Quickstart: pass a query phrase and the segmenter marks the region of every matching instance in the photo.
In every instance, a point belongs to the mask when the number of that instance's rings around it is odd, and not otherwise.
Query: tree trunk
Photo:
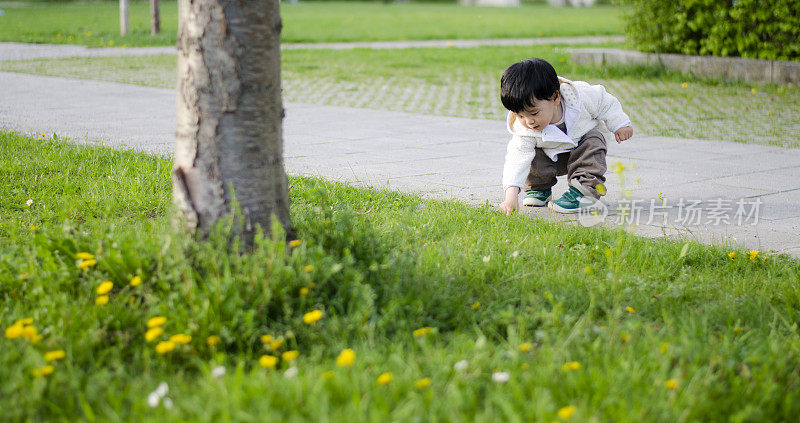
[[[176,149],[173,170],[173,198],[189,230],[206,233],[218,219],[232,212],[234,197],[242,212],[243,221],[236,223],[235,230],[249,246],[258,224],[269,235],[274,215],[287,233],[291,234],[287,180],[283,165],[281,84],[280,75],[280,39],[281,23],[278,0],[225,1],[221,0],[179,0],[178,85]]]
[[[156,35],[160,33],[160,0],[150,0],[151,24],[151,35]]]
[[[120,35],[124,36],[128,35],[129,31],[129,0],[120,0]]]

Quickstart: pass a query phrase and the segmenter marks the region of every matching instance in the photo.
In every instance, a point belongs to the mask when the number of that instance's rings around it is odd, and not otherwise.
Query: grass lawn
[[[800,130],[800,87],[716,82],[639,66],[594,67],[573,65],[563,46],[530,46],[526,47],[432,48],[397,50],[288,50],[282,52],[284,97],[286,101],[314,103],[479,118],[504,119],[505,112],[499,100],[499,77],[503,69],[513,62],[532,56],[542,57],[553,63],[559,73],[569,78],[604,84],[608,90],[619,98],[640,133],[669,136],[768,144],[795,148],[799,146],[796,135]],[[15,62],[0,62],[0,70],[113,81],[168,88],[175,87],[175,55],[143,57],[63,59]]]
[[[376,2],[303,2],[296,4],[280,4],[283,23],[282,41],[287,43],[308,42],[491,38],[511,38],[622,34],[620,14],[618,8],[607,6],[579,9],[569,8],[554,8],[544,5],[527,5],[520,8],[462,7],[452,4],[387,4]],[[119,36],[119,19],[118,2],[100,2],[0,4],[5,13],[0,19],[0,41],[86,45],[91,47],[110,46],[142,46],[175,45],[177,33],[177,2],[161,1],[162,34],[150,37],[149,22],[149,2],[135,1],[130,4],[130,36]]]
[[[292,248],[279,239],[260,239],[253,253],[241,255],[222,232],[202,243],[169,229],[169,159],[0,133],[0,328],[0,406],[4,420],[195,421],[615,421],[790,421],[800,414],[800,337],[800,274],[797,260],[704,246],[638,238],[624,232],[551,224],[518,216],[507,218],[487,209],[299,177],[291,178],[292,219],[300,242]],[[318,322],[304,323],[303,316],[316,309],[323,313]],[[154,316],[166,317],[161,330],[147,328]],[[355,357],[340,355],[347,348]]]

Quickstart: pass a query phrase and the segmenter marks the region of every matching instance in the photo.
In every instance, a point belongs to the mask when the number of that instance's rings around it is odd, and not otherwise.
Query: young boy
[[[615,97],[607,93],[604,87],[558,77],[554,68],[545,60],[534,58],[511,65],[503,74],[501,80],[501,101],[508,110],[507,127],[512,136],[507,148],[503,173],[505,200],[499,205],[500,211],[508,215],[518,210],[518,194],[525,187],[524,206],[546,206],[560,213],[578,213],[582,208],[591,207],[600,196],[605,194],[606,140],[599,123],[603,121],[619,143],[634,135],[630,120]],[[567,174],[570,189],[559,199],[552,201],[552,188],[557,182],[557,176]]]

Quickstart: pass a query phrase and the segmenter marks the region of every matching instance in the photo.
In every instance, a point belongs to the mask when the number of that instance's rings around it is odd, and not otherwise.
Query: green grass
[[[286,43],[385,40],[402,40],[541,37],[622,34],[620,14],[617,8],[609,6],[599,6],[589,9],[553,8],[543,5],[527,5],[520,8],[495,8],[461,7],[454,4],[386,4],[375,2],[304,2],[296,4],[280,4],[283,23],[282,41]],[[146,46],[175,45],[177,33],[177,2],[161,2],[162,33],[157,36],[150,36],[149,2],[131,2],[129,23],[131,34],[125,37],[119,36],[119,15],[117,2],[77,2],[73,3],[36,3],[2,5],[5,15],[0,17],[0,41],[85,45],[91,47],[110,46]]]
[[[573,64],[564,47],[530,46],[526,47],[428,48],[396,50],[290,50],[282,52],[284,97],[288,101],[383,109],[478,118],[504,119],[505,111],[499,100],[499,74],[511,63],[532,56],[542,57],[553,63],[559,73],[569,78],[603,84],[621,100],[637,129],[637,133],[764,144],[795,148],[799,146],[796,135],[800,130],[800,87],[789,85],[731,83],[697,78],[653,67],[633,66],[584,66]],[[144,57],[84,58],[11,62],[0,62],[0,70],[111,81],[169,88],[175,87],[175,57],[170,55]],[[605,44],[611,48],[619,44]]]
[[[800,343],[796,329],[800,318],[799,261],[774,255],[750,261],[743,250],[732,260],[722,248],[638,238],[622,232],[553,224],[518,216],[506,218],[488,209],[306,178],[291,177],[292,220],[302,245],[291,249],[278,239],[259,239],[252,254],[239,254],[222,229],[203,243],[169,229],[169,159],[0,133],[0,210],[4,217],[0,234],[0,323],[3,333],[19,319],[31,318],[42,340],[0,339],[0,404],[4,420],[195,421],[412,421],[555,421],[561,408],[575,406],[573,421],[791,421],[800,411]],[[144,338],[148,318],[166,315],[165,336],[183,332],[192,336],[190,343],[162,356]],[[299,358],[272,370],[259,367],[259,356],[270,353],[259,340],[265,334],[284,337],[284,350],[299,350]],[[164,380],[174,407],[148,407],[147,396]],[[45,365],[44,351],[65,350],[50,376],[36,377],[31,373]],[[96,289],[106,278],[114,283],[107,306],[95,305]],[[346,347],[357,353],[353,368],[336,367],[336,356]],[[97,265],[79,271],[77,252],[95,253]],[[304,312],[323,309],[325,316],[312,326],[301,322]],[[502,385],[491,380],[493,371],[508,372],[510,380]],[[394,374],[391,383],[381,387],[375,380],[385,371]],[[209,372],[220,364],[228,373],[217,380]],[[432,380],[428,388],[414,388],[414,382],[428,376]],[[429,335],[414,337],[414,329],[434,327]],[[127,286],[134,274],[143,277],[141,286]],[[222,339],[214,348],[205,342],[212,334]],[[453,369],[459,360],[469,361],[466,370]],[[283,376],[290,366],[298,370],[293,378]],[[675,380],[676,390],[667,389],[667,380]],[[578,361],[578,370],[563,365]]]

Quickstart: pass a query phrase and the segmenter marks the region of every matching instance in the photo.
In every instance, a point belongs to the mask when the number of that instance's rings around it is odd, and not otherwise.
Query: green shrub
[[[618,0],[625,7],[626,35],[640,51],[697,55],[730,56],[778,60],[800,60],[800,0],[778,0],[767,2],[755,0]]]

